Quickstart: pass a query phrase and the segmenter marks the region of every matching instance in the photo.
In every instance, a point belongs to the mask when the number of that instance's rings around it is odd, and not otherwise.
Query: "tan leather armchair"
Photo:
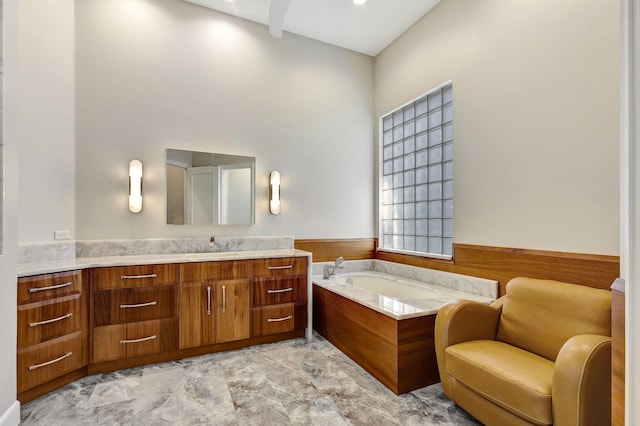
[[[490,426],[513,425],[602,426],[611,424],[611,296],[609,291],[554,281],[525,278],[515,278],[507,284],[505,295],[490,305],[468,301],[458,301],[444,306],[437,315],[435,326],[435,343],[438,366],[444,393],[459,406],[483,423]]]

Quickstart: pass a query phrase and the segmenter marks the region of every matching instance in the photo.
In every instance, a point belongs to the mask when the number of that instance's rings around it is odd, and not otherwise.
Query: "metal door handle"
[[[74,283],[72,282],[67,282],[62,284],[44,287],[35,288],[31,288],[29,289],[29,293],[34,293],[42,291],[51,290],[57,289],[70,286]]]
[[[152,306],[156,305],[157,303],[156,301],[153,301],[144,303],[136,304],[121,304],[120,307],[121,309],[132,308],[136,308]]]
[[[58,362],[71,356],[73,352],[68,352],[68,353],[50,361],[43,363],[29,366],[28,369],[30,371],[36,370],[36,369],[50,365]]]
[[[153,273],[154,274],[138,275],[122,275],[121,278],[122,280],[131,279],[137,279],[152,278],[156,278],[157,276],[157,274]]]
[[[153,336],[144,337],[144,338],[125,340],[120,340],[120,344],[137,343],[152,340],[156,339],[157,336],[155,335],[151,335]]]
[[[280,322],[289,320],[293,318],[292,314],[288,316],[280,318],[271,318],[267,319],[268,324],[269,323],[276,322]]]
[[[273,294],[289,292],[293,291],[293,288],[285,288],[287,289],[273,290],[267,290],[268,295],[269,294]]]
[[[38,326],[52,323],[63,320],[69,318],[71,318],[73,314],[71,313],[66,313],[68,314],[59,317],[47,320],[45,320],[37,322],[30,323],[29,326],[30,328]]]

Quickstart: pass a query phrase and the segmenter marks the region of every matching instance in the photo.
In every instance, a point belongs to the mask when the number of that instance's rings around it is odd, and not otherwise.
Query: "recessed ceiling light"
[[[358,5],[362,5],[362,4],[366,3],[366,0],[354,0],[354,4]]]

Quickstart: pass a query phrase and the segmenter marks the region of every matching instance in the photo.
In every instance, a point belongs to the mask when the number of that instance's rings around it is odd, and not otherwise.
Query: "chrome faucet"
[[[343,268],[342,263],[344,262],[344,258],[341,256],[336,259],[334,265],[324,265],[323,272],[323,279],[328,279],[332,276],[336,275],[339,270]]]

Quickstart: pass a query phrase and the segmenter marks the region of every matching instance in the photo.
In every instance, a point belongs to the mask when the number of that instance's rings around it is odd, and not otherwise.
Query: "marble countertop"
[[[17,270],[18,277],[23,277],[42,274],[77,270],[98,267],[145,265],[156,264],[202,262],[234,260],[242,260],[284,257],[310,257],[311,253],[295,249],[277,249],[273,250],[264,250],[194,253],[156,254],[85,257],[27,263],[19,263]]]
[[[409,298],[389,297],[381,295],[346,282],[345,278],[349,277],[348,273],[337,278],[324,279],[320,276],[312,276],[313,283],[353,301],[398,320],[436,314],[443,305],[456,300],[470,300],[489,304],[496,299],[464,291],[442,285],[405,279],[401,279],[413,285],[425,288],[434,292],[436,296],[431,298],[415,299]],[[373,272],[372,273],[399,279],[386,273]]]

